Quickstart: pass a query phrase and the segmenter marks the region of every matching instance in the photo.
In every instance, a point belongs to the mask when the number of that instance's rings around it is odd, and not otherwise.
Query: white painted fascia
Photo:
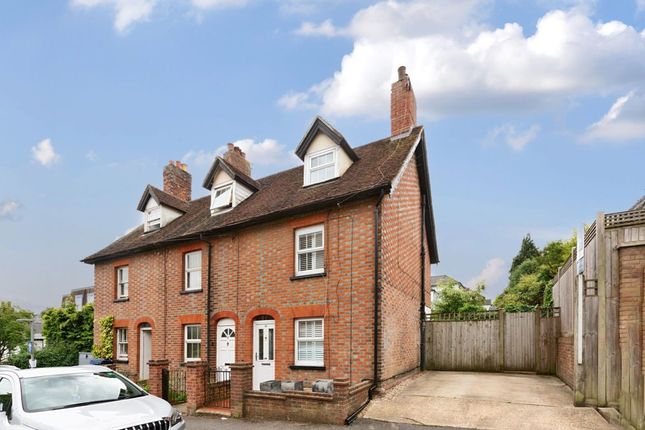
[[[410,150],[406,157],[402,166],[396,176],[392,182],[392,185],[389,194],[392,195],[395,191],[399,184],[406,169],[416,150],[418,145],[420,142],[423,135],[423,129],[421,129],[417,138],[413,146]],[[393,138],[392,141],[397,140]]]

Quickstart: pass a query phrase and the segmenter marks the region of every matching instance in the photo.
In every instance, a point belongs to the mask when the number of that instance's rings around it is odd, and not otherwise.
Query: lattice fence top
[[[585,233],[584,244],[586,247],[596,235],[596,221],[594,221],[590,227],[589,227]]]
[[[499,318],[499,311],[483,311],[485,312],[459,313],[432,313],[426,316],[426,321],[470,321],[491,320],[495,320]]]
[[[639,210],[620,212],[608,214],[605,215],[605,224],[606,228],[613,228],[630,226],[640,224],[645,224],[645,209]]]

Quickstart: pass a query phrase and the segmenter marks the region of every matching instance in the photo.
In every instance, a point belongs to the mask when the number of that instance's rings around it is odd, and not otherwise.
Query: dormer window
[[[342,176],[354,162],[358,161],[358,157],[342,135],[328,123],[320,117],[316,118],[296,149],[295,153],[304,163],[303,186],[308,186],[325,182]]]
[[[152,231],[157,230],[161,228],[161,220],[162,214],[161,207],[157,206],[146,210],[146,231]]]
[[[231,183],[212,189],[211,206],[211,211],[217,211],[225,209],[232,205],[233,185],[234,184]]]
[[[336,160],[337,160],[337,152],[335,148],[331,148],[305,156],[306,169],[305,178],[305,185],[310,185],[330,180],[338,176],[337,172],[338,172]]]

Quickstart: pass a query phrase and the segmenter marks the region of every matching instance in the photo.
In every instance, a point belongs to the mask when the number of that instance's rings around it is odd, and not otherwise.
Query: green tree
[[[552,293],[553,281],[559,267],[564,264],[571,254],[571,250],[576,244],[575,233],[572,238],[564,241],[560,240],[547,243],[542,250],[537,250],[537,256],[532,250],[535,246],[528,234],[523,240],[520,251],[513,261],[514,265],[511,269],[507,288],[495,299],[495,305],[510,312],[527,311],[533,309],[537,306],[551,307],[553,303]]]
[[[83,351],[90,351],[93,343],[93,328],[94,310],[92,304],[85,305],[78,311],[73,302],[68,301],[60,308],[49,308],[42,313],[43,327],[43,334],[49,345],[63,344],[76,353]]]
[[[29,324],[18,320],[25,318],[33,318],[33,313],[13,306],[10,302],[0,302],[0,361],[19,346],[24,345],[29,338]]]
[[[540,253],[533,240],[532,239],[530,234],[527,234],[523,239],[520,249],[518,253],[514,258],[511,265],[510,272],[512,273],[515,269],[518,266],[527,260],[539,256]]]
[[[485,287],[483,283],[478,284],[474,289],[462,289],[456,280],[451,278],[443,281],[439,285],[439,299],[433,305],[433,311],[439,313],[452,313],[475,312],[480,312],[485,310],[484,305],[486,300],[483,294]]]

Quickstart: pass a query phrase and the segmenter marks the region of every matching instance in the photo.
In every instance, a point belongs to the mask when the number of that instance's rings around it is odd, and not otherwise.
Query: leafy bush
[[[50,344],[41,350],[35,352],[35,357],[37,361],[37,367],[44,367],[73,366],[78,364],[78,352],[64,344],[60,343],[56,344]],[[30,355],[27,351],[26,346],[19,352],[11,355],[9,359],[9,363],[20,368],[29,368],[29,363]]]

